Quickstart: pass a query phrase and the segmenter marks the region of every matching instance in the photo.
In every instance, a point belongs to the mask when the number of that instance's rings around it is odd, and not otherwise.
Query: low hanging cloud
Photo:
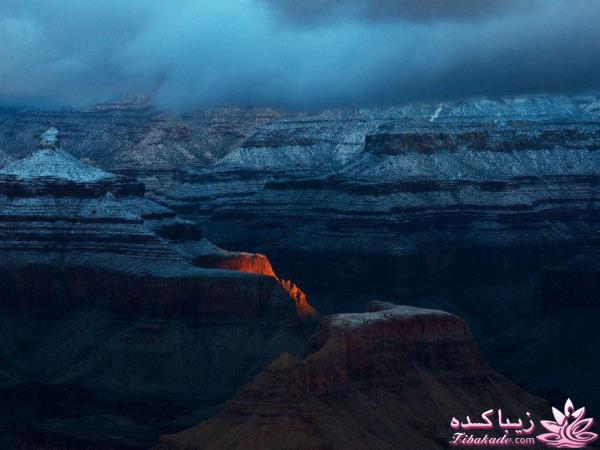
[[[440,100],[481,95],[495,96],[542,92],[581,92],[600,87],[600,1],[594,0],[453,0],[307,0],[300,2],[289,0],[172,0],[108,0],[84,3],[79,0],[8,0],[0,4],[0,104],[44,106],[83,105],[136,93],[150,94],[158,108],[183,110],[229,104],[260,105],[299,109],[397,104],[417,100]]]
[[[517,11],[522,8],[537,8],[537,0],[302,0],[262,0],[272,8],[281,18],[293,23],[307,25],[323,25],[334,20],[342,20],[350,18],[365,21],[383,22],[404,21],[414,21],[425,22],[445,20],[460,21],[470,21],[481,20],[495,15]]]

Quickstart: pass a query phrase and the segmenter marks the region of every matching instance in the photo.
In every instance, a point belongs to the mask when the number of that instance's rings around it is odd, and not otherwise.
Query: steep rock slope
[[[600,128],[595,98],[572,99],[545,97],[497,101],[477,101],[439,107],[441,111],[417,107],[332,116],[324,114],[304,120],[282,119],[263,127],[212,168],[180,176],[176,183],[163,189],[161,201],[181,211],[201,224],[209,237],[219,231],[219,243],[228,245],[253,244],[267,251],[281,250],[391,255],[409,255],[436,245],[441,251],[475,247],[500,247],[574,241],[590,233],[598,223],[597,177],[600,172]]]
[[[174,165],[207,164],[221,157],[242,141],[258,125],[272,120],[280,114],[271,109],[231,107],[197,111],[181,115],[157,111],[149,105],[146,98],[140,97],[96,105],[80,109],[55,111],[8,109],[0,109],[0,164],[6,151],[6,158],[18,159],[25,156],[35,149],[35,138],[50,126],[55,126],[60,129],[64,145],[78,158],[108,169],[124,166],[145,167],[170,167]]]
[[[589,237],[600,228],[600,102],[597,96],[581,97],[540,96],[502,99],[478,99],[440,105],[413,105],[387,109],[292,115],[264,125],[225,158],[209,168],[179,172],[152,191],[153,198],[201,225],[206,235],[219,245],[245,248],[267,253],[282,277],[292,273],[320,312],[358,311],[375,293],[382,298],[408,298],[414,305],[446,309],[468,320],[491,366],[542,395],[568,395],[571,389],[589,398],[597,398],[592,380],[568,382],[561,358],[574,362],[564,337],[583,329],[592,329],[599,313],[592,306],[596,293],[593,267],[584,248]],[[580,338],[585,374],[598,374],[598,347]],[[554,297],[555,315],[545,319],[546,309],[539,306],[539,290],[546,290],[545,302]],[[561,357],[542,341],[545,335],[562,345]],[[555,373],[543,386],[536,379],[551,372]],[[560,322],[561,313],[569,320]]]
[[[180,218],[172,211],[145,198],[143,184],[87,165],[60,149],[53,130],[43,135],[39,149],[27,158],[8,165],[0,173],[0,343],[0,440],[5,448],[114,448],[147,447],[157,434],[174,426],[191,425],[227,398],[239,386],[285,350],[297,354],[306,347],[304,319],[315,314],[305,298],[289,294],[274,273],[257,274],[258,270],[237,270],[269,263],[264,256],[224,251],[206,240],[196,224]],[[206,254],[233,270],[202,268],[194,264],[202,245]],[[245,261],[236,265],[227,261]]]
[[[217,417],[180,433],[162,437],[157,448],[162,450],[223,449],[373,449],[432,449],[445,448],[452,433],[449,424],[452,417],[498,407],[506,411],[535,411],[543,402],[521,390],[484,365],[467,326],[461,319],[445,312],[374,302],[366,313],[342,314],[326,317],[314,338],[315,350],[304,358],[284,354],[240,390]]]
[[[376,293],[383,298],[408,298],[412,304],[449,310],[468,320],[491,365],[534,385],[537,373],[553,370],[558,363],[543,344],[528,338],[539,325],[537,303],[543,269],[557,267],[581,253],[589,236],[600,228],[598,213],[598,136],[600,101],[597,95],[582,97],[543,96],[496,99],[479,99],[443,104],[416,104],[392,108],[279,114],[257,122],[239,121],[249,126],[220,155],[228,155],[214,165],[197,171],[183,164],[157,169],[143,165],[144,146],[135,149],[136,156],[118,173],[137,176],[152,191],[146,195],[177,215],[181,228],[186,220],[197,223],[206,238],[225,248],[239,248],[268,254],[280,278],[293,278],[308,294],[318,309],[327,312],[358,310]],[[88,142],[81,154],[110,166],[119,166],[117,159],[105,159],[109,136],[128,142],[129,131],[137,136],[139,113],[108,106],[86,112],[68,112],[77,128],[66,132],[71,143]],[[187,262],[195,258],[215,267],[205,253],[210,246],[193,237],[172,244]],[[35,121],[6,113],[1,117],[24,137],[32,123],[45,128],[57,113],[34,113]],[[100,147],[95,148],[82,123],[96,115],[107,127]],[[9,157],[20,151],[13,139],[0,142],[0,147]],[[269,271],[263,263],[237,262],[230,262],[254,271]],[[572,324],[586,324],[595,315],[580,309]],[[556,309],[565,313],[570,298],[559,295]],[[207,134],[226,137],[230,128],[217,126]],[[179,142],[179,133],[166,134],[164,142]],[[564,389],[559,381],[543,388],[542,395],[550,389]],[[593,289],[585,288],[584,296],[593,299]],[[148,224],[172,220],[146,218]],[[549,323],[546,331],[561,328]]]
[[[210,303],[224,300],[211,297],[212,287],[219,286],[225,295],[230,288],[229,297],[232,301],[245,290],[249,294],[262,284],[268,291],[270,280],[229,271],[215,271],[198,269],[189,264],[162,239],[146,226],[143,219],[126,208],[115,195],[130,195],[144,189],[138,184],[114,179],[111,175],[80,163],[62,150],[41,149],[30,157],[10,165],[1,172],[2,208],[2,276],[14,278],[15,284],[5,280],[2,286],[3,290],[25,288],[20,295],[3,293],[4,298],[27,302],[36,298],[43,302],[44,277],[34,284],[40,291],[25,289],[29,282],[28,275],[36,277],[42,273],[55,273],[73,280],[68,285],[79,291],[77,297],[106,296],[122,303],[125,308],[134,308],[144,305],[152,307],[152,302],[156,301],[157,310],[183,309],[191,312],[220,307]],[[106,271],[103,284],[94,285],[85,281],[86,274],[92,276],[96,271],[99,275]],[[114,278],[108,278],[107,272],[114,272]],[[204,291],[206,296],[197,295]]]

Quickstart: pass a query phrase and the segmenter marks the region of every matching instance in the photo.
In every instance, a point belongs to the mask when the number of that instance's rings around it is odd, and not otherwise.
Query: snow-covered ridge
[[[41,134],[38,146],[40,148],[48,148],[52,149],[59,148],[59,143],[58,130],[54,127],[52,127]]]
[[[0,171],[0,175],[13,176],[20,180],[40,178],[55,178],[73,182],[90,183],[112,178],[113,175],[102,170],[83,163],[65,151],[60,149],[54,149],[44,148],[36,151],[28,157],[8,165]]]
[[[362,326],[392,319],[397,320],[406,320],[420,316],[455,317],[454,315],[440,310],[427,309],[414,307],[405,305],[394,305],[390,304],[388,308],[378,311],[362,313],[355,313],[337,314],[330,317],[329,325],[333,328],[357,328]]]
[[[252,134],[226,156],[216,163],[218,168],[228,167],[250,169],[279,169],[308,168],[337,170],[357,162],[363,154],[366,137],[370,135],[397,133],[443,135],[452,136],[469,131],[475,135],[484,134],[490,142],[481,143],[485,150],[498,144],[497,140],[512,138],[506,134],[513,131],[515,142],[530,138],[533,142],[538,138],[536,132],[556,135],[562,133],[567,134],[582,123],[581,133],[595,133],[600,101],[598,96],[577,97],[541,96],[493,99],[480,98],[441,104],[418,103],[386,108],[372,109],[323,111],[318,113],[301,113],[284,116],[257,127]],[[548,142],[549,149],[554,148],[557,142]]]

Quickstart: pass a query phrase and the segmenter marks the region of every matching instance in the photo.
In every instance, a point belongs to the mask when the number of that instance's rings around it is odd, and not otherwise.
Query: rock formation
[[[598,111],[593,108],[595,98],[573,99],[537,97],[490,102],[468,102],[445,105],[434,121],[425,120],[433,109],[404,108],[339,115],[326,114],[282,119],[263,126],[212,168],[190,172],[164,190],[161,200],[199,222],[209,235],[219,235],[219,243],[257,245],[269,251],[332,252],[396,256],[411,255],[426,247],[442,246],[451,251],[461,248],[504,247],[511,245],[534,245],[579,240],[598,223],[596,182],[600,167],[600,133],[597,123]]]
[[[420,104],[374,110],[328,111],[311,114],[290,114],[261,125],[229,154],[210,167],[182,170],[154,185],[151,197],[200,225],[206,235],[219,245],[267,253],[283,279],[292,275],[309,295],[312,304],[321,312],[359,311],[374,294],[384,299],[405,298],[415,305],[445,309],[468,320],[487,359],[494,368],[536,390],[539,386],[535,380],[540,372],[555,370],[556,359],[529,332],[538,328],[538,286],[549,286],[546,299],[580,285],[579,297],[589,305],[595,296],[593,284],[576,282],[584,267],[554,275],[545,268],[557,268],[584,251],[588,238],[600,228],[598,183],[600,179],[599,96],[576,97],[536,96],[519,98],[479,99],[441,104]],[[536,364],[523,364],[524,352],[539,355]],[[542,395],[561,388],[559,381],[536,392]],[[578,309],[581,318],[572,318],[574,324],[597,314]],[[542,282],[546,272],[551,282]]]
[[[52,301],[43,292],[52,292],[58,276],[64,283],[61,289],[73,290],[62,299],[72,298],[78,302],[104,298],[120,309],[160,313],[235,313],[244,316],[258,316],[265,312],[262,303],[279,295],[280,306],[274,301],[270,308],[285,310],[287,304],[270,278],[250,276],[240,272],[258,273],[277,279],[265,256],[223,251],[203,238],[197,225],[177,217],[173,212],[143,197],[145,187],[137,182],[85,165],[60,148],[56,129],[50,129],[40,138],[40,149],[27,158],[11,164],[0,171],[0,184],[2,211],[0,218],[1,229],[3,298],[23,303]],[[202,265],[202,257],[211,259],[211,265],[231,271],[203,270],[191,264]],[[268,270],[261,270],[261,262]],[[203,248],[201,257],[196,253]]]
[[[389,108],[305,113],[236,108],[224,108],[175,116],[159,112],[140,102],[99,105],[89,109],[57,112],[0,110],[0,164],[24,156],[35,144],[35,138],[53,123],[61,130],[61,143],[82,160],[111,171],[112,178],[74,185],[86,192],[109,184],[113,196],[154,238],[165,244],[170,256],[188,266],[228,269],[269,275],[265,289],[302,300],[302,293],[284,279],[291,278],[309,294],[312,303],[321,312],[359,311],[374,296],[387,299],[401,298],[417,306],[447,310],[467,319],[490,366],[542,396],[575,394],[594,399],[598,345],[579,331],[593,328],[599,312],[595,306],[594,243],[588,240],[600,227],[598,179],[600,172],[600,97],[594,95],[577,97],[547,96],[470,100],[440,104],[415,104]],[[50,190],[40,179],[24,190],[15,177],[3,184],[15,199]],[[567,381],[566,361],[581,374],[582,381]],[[288,311],[297,320],[303,301]],[[253,253],[227,252],[216,247],[244,249]],[[277,273],[277,281],[271,266],[260,254],[268,255]],[[68,188],[56,182],[52,188],[58,192]],[[542,319],[548,307],[556,314]],[[33,237],[24,235],[20,247]],[[573,339],[579,351],[568,348]],[[545,373],[543,386],[537,381]]]
[[[258,125],[272,120],[281,114],[271,109],[233,107],[196,111],[181,115],[175,115],[153,109],[145,98],[134,98],[100,104],[78,109],[56,111],[0,108],[0,164],[2,160],[1,151],[7,151],[7,158],[19,159],[26,156],[36,148],[36,138],[51,125],[60,130],[63,147],[76,157],[105,169],[130,166],[140,168],[169,168],[175,165],[206,164],[214,162],[240,143]]]
[[[138,171],[139,178],[153,184],[150,197],[200,225],[207,237],[223,247],[244,248],[268,254],[285,279],[290,273],[320,306],[318,291],[334,284],[355,290],[362,286],[380,286],[391,283],[418,293],[424,287],[445,285],[433,280],[467,278],[476,268],[490,277],[511,273],[517,275],[558,263],[578,253],[587,237],[600,227],[597,184],[600,171],[600,143],[598,97],[535,97],[494,100],[479,99],[441,105],[414,105],[376,110],[344,111],[288,115],[260,125],[232,151],[212,166],[160,174]]]
[[[514,412],[535,411],[543,402],[521,390],[487,367],[483,362],[466,324],[456,316],[440,311],[374,302],[368,306],[369,312],[328,316],[322,322],[313,340],[314,350],[302,359],[285,353],[242,388],[219,415],[191,429],[161,438],[157,450],[229,449],[373,449],[445,449],[452,434],[449,424],[452,417],[486,410],[495,407]]]
[[[309,303],[306,294],[292,281],[279,278],[275,273],[267,256],[259,253],[235,252],[227,251],[219,248],[206,239],[204,239],[193,244],[193,250],[187,254],[191,255],[193,264],[202,267],[224,269],[269,276],[275,278],[282,287],[287,291],[291,298],[295,301],[298,313],[302,319],[306,319],[315,318],[318,314],[315,310]],[[185,247],[189,250],[189,246]]]
[[[82,447],[101,445],[111,448],[148,445],[164,427],[196,421],[198,416],[206,416],[238,387],[284,351],[300,354],[306,348],[305,320],[317,314],[303,297],[281,285],[265,256],[221,250],[205,238],[197,224],[180,218],[171,210],[146,198],[143,183],[84,164],[60,148],[57,132],[52,129],[42,135],[39,149],[23,160],[17,161],[0,170],[0,359],[3,363],[0,372],[0,441],[23,448]],[[203,267],[202,258],[208,258],[216,269]]]

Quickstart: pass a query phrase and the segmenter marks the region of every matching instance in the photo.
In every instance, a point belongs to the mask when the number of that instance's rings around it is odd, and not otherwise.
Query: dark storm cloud
[[[268,105],[293,108],[316,108],[332,106],[363,106],[482,95],[500,95],[547,91],[574,92],[600,88],[600,0],[486,0],[399,0],[281,1],[271,0],[170,0],[105,0],[101,2],[84,2],[80,0],[3,0],[0,4],[0,104],[77,105],[119,97],[131,93],[150,93],[158,106],[179,110],[221,104]]]
[[[520,8],[532,8],[538,0],[300,0],[261,0],[268,4],[273,10],[283,18],[293,23],[314,25],[329,23],[333,20],[352,18],[368,21],[381,21],[385,22],[401,20],[412,21],[463,20],[477,20],[505,12],[510,12]]]
[[[123,76],[121,64],[115,61],[115,57],[125,44],[133,38],[156,11],[152,2],[131,2],[115,0],[104,0],[100,2],[86,2],[79,0],[1,0],[0,5],[0,103],[67,104],[101,100],[121,93],[128,89],[136,89],[140,80]]]

